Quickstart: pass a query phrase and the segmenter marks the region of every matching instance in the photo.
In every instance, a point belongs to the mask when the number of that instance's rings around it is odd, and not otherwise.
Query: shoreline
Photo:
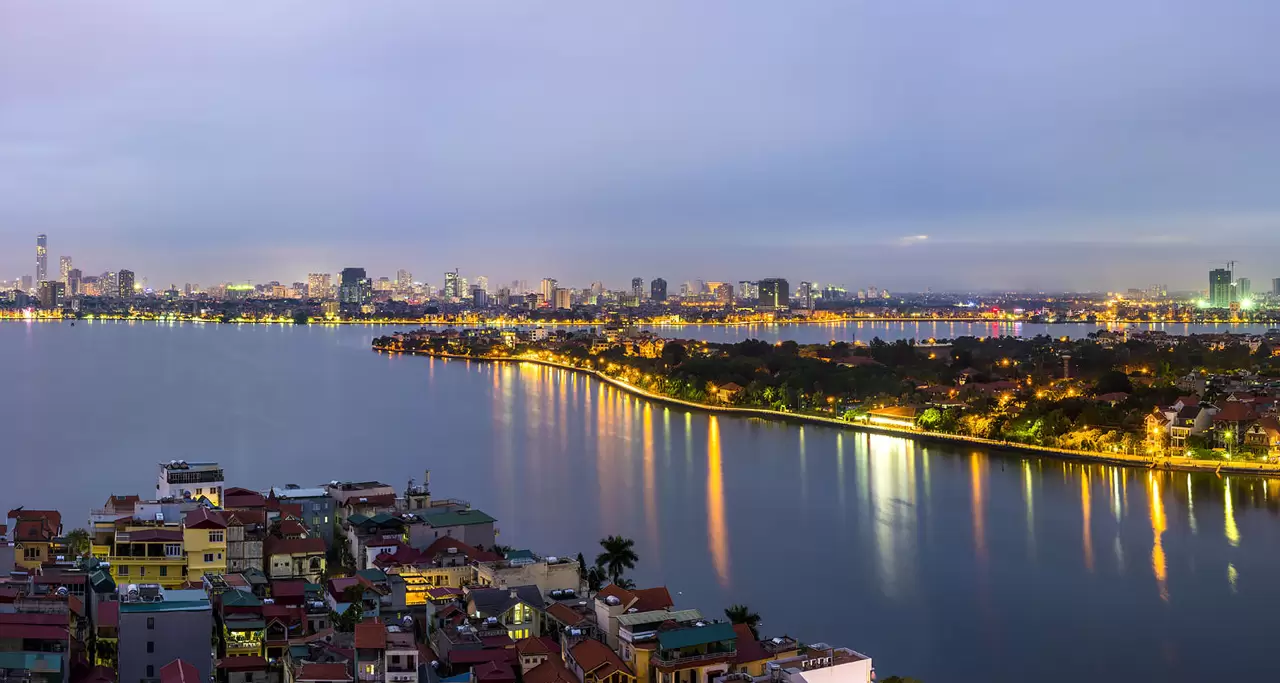
[[[1043,321],[971,319],[875,316],[869,317],[826,319],[801,319],[778,321],[735,321],[657,322],[635,321],[627,324],[636,327],[671,328],[692,327],[754,327],[800,325],[841,325],[871,323],[953,324],[994,326],[1041,325],[1046,326],[1065,325],[1103,328],[1120,325],[1167,326],[1190,325],[1205,325],[1235,327],[1258,326],[1280,326],[1280,320],[1243,321],[1237,320],[1169,321],[1131,320],[1097,321],[1066,320],[1049,322]],[[390,325],[415,325],[432,327],[473,326],[502,328],[511,327],[597,327],[612,324],[605,321],[433,320],[415,318],[376,320],[312,320],[305,323],[298,323],[291,320],[255,320],[181,319],[137,317],[96,317],[92,318],[0,316],[0,323],[128,322],[209,324],[218,325],[290,325],[311,326],[363,325],[367,326]]]
[[[378,353],[418,355],[436,358],[498,363],[530,363],[579,373],[589,376],[635,396],[659,403],[687,408],[702,412],[793,423],[806,423],[876,434],[905,437],[938,443],[970,444],[1001,452],[1048,457],[1076,461],[1162,471],[1226,473],[1268,477],[1280,477],[1280,464],[1231,462],[1166,457],[1160,460],[1135,455],[1063,449],[959,435],[854,423],[841,419],[794,413],[786,413],[760,408],[746,408],[703,404],[653,393],[629,383],[606,376],[597,371],[539,359],[529,359],[506,356],[479,357],[426,351],[390,349],[374,346],[373,350]]]

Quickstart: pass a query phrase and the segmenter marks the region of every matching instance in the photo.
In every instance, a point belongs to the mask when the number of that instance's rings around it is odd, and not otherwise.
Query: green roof
[[[92,572],[89,577],[90,582],[95,592],[101,594],[114,593],[116,589],[116,585],[107,570],[99,569]]]
[[[260,606],[263,604],[259,598],[248,591],[230,590],[223,593],[222,598],[222,603],[224,607],[239,607]]]
[[[493,523],[496,519],[482,511],[474,510],[461,510],[424,515],[423,519],[432,527],[442,527],[471,525]]]
[[[122,613],[136,613],[182,611],[202,611],[211,610],[211,606],[208,600],[202,601],[166,601],[146,603],[120,603],[120,609]]]
[[[533,552],[530,550],[525,549],[523,550],[514,550],[510,551],[505,554],[505,559],[509,561],[516,560],[529,560],[533,561],[537,559]]]
[[[700,627],[697,626],[662,632],[658,635],[660,648],[664,650],[671,650],[723,641],[736,640],[736,634],[731,623],[719,622]]]
[[[364,578],[372,582],[377,582],[386,581],[388,577],[386,573],[376,568],[367,568],[356,572],[357,576]]]

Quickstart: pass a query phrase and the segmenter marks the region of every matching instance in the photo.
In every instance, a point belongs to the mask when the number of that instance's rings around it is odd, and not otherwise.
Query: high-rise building
[[[42,282],[48,280],[47,265],[47,236],[44,234],[38,234],[36,241],[36,283]]]
[[[636,277],[631,280],[632,294],[638,303],[643,297],[644,291],[644,278]]]
[[[1272,283],[1272,294],[1276,296],[1280,296],[1280,278],[1273,278]]]
[[[64,302],[64,284],[59,281],[43,281],[39,283],[39,299],[41,307],[47,309],[53,309],[60,308]]]
[[[135,275],[132,271],[121,269],[117,274],[118,295],[122,298],[130,298],[134,295],[135,285]]]
[[[565,288],[558,288],[554,290],[554,307],[557,309],[562,309],[566,310],[572,308],[572,290]]]
[[[661,302],[667,300],[667,282],[662,277],[651,279],[650,286],[650,295],[653,300]]]
[[[543,278],[541,282],[540,292],[543,296],[544,300],[554,304],[557,286],[557,280],[552,278]]]
[[[329,297],[331,282],[329,273],[308,273],[307,291],[306,295],[312,298],[325,299]]]
[[[65,292],[66,296],[76,296],[80,295],[81,291],[82,273],[80,269],[72,268],[67,271],[65,284],[66,286]]]
[[[759,297],[759,287],[757,282],[753,281],[738,281],[738,298],[744,301],[751,302],[756,301]]]
[[[708,283],[714,298],[718,303],[729,305],[733,304],[733,298],[734,290],[733,285],[727,282]]]
[[[20,278],[20,287],[23,292],[28,292],[32,289],[33,281],[31,275],[22,275]]]
[[[366,275],[365,268],[350,267],[342,269],[340,277],[339,302],[343,304],[362,305],[369,303],[372,299],[372,282]]]
[[[409,293],[412,289],[413,282],[411,273],[403,268],[397,271],[396,285],[395,286],[397,291],[401,293]]]
[[[780,278],[767,278],[759,281],[758,285],[759,297],[759,306],[764,309],[771,310],[786,310],[789,306],[789,285],[786,279]]]
[[[483,308],[489,306],[489,297],[488,292],[484,290],[481,286],[477,285],[471,289],[471,298],[473,307],[478,308]]]
[[[1209,280],[1208,301],[1210,306],[1216,308],[1226,308],[1230,305],[1232,298],[1232,275],[1229,269],[1212,269],[1209,274]]]
[[[799,286],[798,292],[798,296],[800,307],[805,310],[814,310],[814,295],[813,284],[807,281],[802,281]]]
[[[66,291],[70,290],[68,282],[68,273],[72,268],[72,258],[69,256],[61,256],[59,260],[60,270],[60,280],[63,284]]]
[[[1236,281],[1236,301],[1242,301],[1251,298],[1251,280],[1248,278],[1238,278]]]
[[[119,292],[116,273],[108,271],[100,275],[97,282],[97,296],[108,297],[114,297],[118,296]]]
[[[374,291],[385,292],[389,292],[394,290],[396,286],[388,277],[381,277],[373,284]]]
[[[480,288],[487,293],[489,292],[489,281],[488,277],[483,275],[476,278],[476,286]]]
[[[457,267],[454,270],[445,272],[444,277],[444,283],[442,293],[442,298],[449,300],[460,298],[461,292],[459,285],[459,273]]]

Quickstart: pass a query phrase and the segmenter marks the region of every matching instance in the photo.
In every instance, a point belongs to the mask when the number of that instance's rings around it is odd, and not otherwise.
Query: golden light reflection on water
[[[1159,483],[1154,473],[1148,473],[1148,487],[1149,513],[1153,534],[1153,544],[1151,557],[1152,571],[1156,581],[1160,597],[1167,602],[1169,598],[1166,559],[1163,544],[1163,535],[1167,527]]]
[[[1087,570],[1092,573],[1094,569],[1093,544],[1092,538],[1090,484],[1088,471],[1082,471],[1080,479],[1081,485],[1081,501],[1083,524],[1083,541],[1084,563]]]
[[[1233,594],[1237,593],[1237,587],[1238,573],[1233,563],[1228,563],[1227,572],[1229,587],[1232,593]]]
[[[837,456],[837,479],[838,501],[841,512],[840,518],[842,522],[845,520],[846,500],[846,484],[844,455],[843,432],[836,434]]]
[[[651,404],[646,403],[643,410],[643,470],[644,504],[647,532],[649,536],[649,543],[655,555],[655,560],[661,562],[657,502],[656,471],[652,411]]]
[[[1240,541],[1240,535],[1235,519],[1232,495],[1231,478],[1227,477],[1224,482],[1225,490],[1224,506],[1225,520],[1225,534],[1230,546],[1237,547]]]
[[[708,476],[707,481],[708,543],[718,580],[722,587],[728,588],[730,584],[730,576],[728,536],[725,514],[722,461],[718,418],[712,414],[709,418],[708,429]]]
[[[1035,523],[1033,483],[1031,465],[1030,460],[1023,460],[1023,494],[1026,512],[1026,530],[1028,554],[1033,561],[1036,555],[1035,540]]]
[[[1194,510],[1194,497],[1192,489],[1192,481],[1191,474],[1187,473],[1186,477],[1187,493],[1187,504],[1190,529],[1193,535],[1198,534],[1197,523]]]
[[[978,560],[981,565],[985,565],[987,560],[987,547],[985,523],[985,513],[984,484],[986,460],[977,452],[971,454],[970,459],[973,525],[975,549]]]

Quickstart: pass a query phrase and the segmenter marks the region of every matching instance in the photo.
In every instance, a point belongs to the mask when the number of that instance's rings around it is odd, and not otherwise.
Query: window
[[[146,678],[154,678],[155,674],[154,665],[146,665]]]
[[[146,621],[146,628],[149,630],[154,630],[155,626],[155,621],[154,617],[148,617]]]
[[[214,553],[205,553],[203,562],[208,563],[212,563],[214,560]]]
[[[117,568],[117,576],[129,576],[129,565],[119,565]]]
[[[154,653],[155,649],[155,645],[154,641],[147,641],[147,653]]]
[[[328,515],[323,517],[323,522],[326,524],[328,524],[330,520]]]
[[[313,503],[312,506],[312,510],[316,512],[321,511],[322,507],[320,503]]]
[[[321,518],[318,516],[312,516],[311,527],[318,527],[321,522]]]
[[[197,496],[202,495],[203,495],[203,488],[197,488],[195,492]]]
[[[139,569],[138,575],[141,577],[146,575],[146,566],[140,566]]]
[[[168,567],[162,566],[159,569],[159,574],[162,578],[167,576],[167,571]]]
[[[182,553],[182,544],[174,543],[165,544],[165,555],[168,557],[181,557]]]
[[[224,532],[220,530],[216,531],[209,531],[209,542],[214,543],[220,543],[224,541]]]

